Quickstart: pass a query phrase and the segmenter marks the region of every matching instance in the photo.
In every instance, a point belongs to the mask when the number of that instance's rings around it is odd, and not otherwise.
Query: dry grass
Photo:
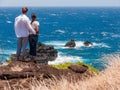
[[[81,81],[75,83],[69,82],[65,79],[63,78],[60,82],[59,80],[56,84],[55,82],[54,85],[48,88],[45,85],[43,86],[38,85],[38,87],[31,86],[35,88],[30,90],[120,90],[120,58],[118,57],[110,57],[115,61],[111,61],[113,62],[109,64],[112,66],[108,66],[108,68],[103,72],[101,72],[101,74],[97,76],[93,77],[92,76],[89,80]]]
[[[51,81],[51,85],[50,83],[49,86],[44,82],[33,80],[33,81],[30,85],[30,90],[120,90],[120,59],[119,55],[117,56],[111,56],[111,59],[110,61],[110,58],[108,58],[110,62],[112,60],[112,63],[110,63],[110,67],[109,65],[106,70],[102,72],[98,75],[93,77],[90,77],[89,79],[81,81],[75,82],[71,82],[67,81],[64,77],[61,81]],[[27,89],[22,89],[25,90]]]

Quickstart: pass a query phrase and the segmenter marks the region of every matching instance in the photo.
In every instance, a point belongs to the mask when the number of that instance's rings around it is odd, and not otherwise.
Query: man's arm
[[[36,32],[32,27],[30,23],[30,22],[29,18],[26,22],[26,27],[27,25],[28,30],[34,34],[36,34]]]

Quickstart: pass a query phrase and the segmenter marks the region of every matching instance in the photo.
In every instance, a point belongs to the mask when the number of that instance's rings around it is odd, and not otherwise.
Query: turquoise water
[[[37,19],[40,23],[40,30],[39,41],[45,44],[49,45],[53,45],[58,51],[58,58],[53,62],[48,62],[51,63],[61,63],[69,61],[74,62],[81,61],[89,64],[99,69],[100,70],[104,69],[103,64],[104,62],[103,57],[108,54],[112,54],[120,51],[120,8],[71,8],[73,7],[65,8],[36,8],[32,7],[34,8],[29,8],[28,16],[30,17],[30,14],[34,12],[37,16]],[[17,41],[14,30],[14,21],[15,17],[19,15],[21,12],[21,8],[0,8],[0,59],[3,63],[12,53],[15,53],[16,49],[16,43]],[[74,39],[76,42],[76,47],[71,49],[67,48],[64,47],[65,43],[71,39]],[[83,44],[84,40],[85,42],[87,40],[93,42],[93,46],[89,47],[85,47]]]

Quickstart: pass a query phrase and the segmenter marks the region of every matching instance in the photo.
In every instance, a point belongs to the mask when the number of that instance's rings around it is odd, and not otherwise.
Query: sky
[[[95,7],[97,6],[99,7],[104,6],[102,7],[109,6],[116,7],[120,6],[120,0],[0,0],[0,7],[11,7],[26,6],[41,7],[51,7],[49,6],[54,7],[58,7],[56,6],[61,7],[71,7],[69,6],[78,7],[82,7],[89,6],[87,7],[94,6],[92,7],[96,6]]]

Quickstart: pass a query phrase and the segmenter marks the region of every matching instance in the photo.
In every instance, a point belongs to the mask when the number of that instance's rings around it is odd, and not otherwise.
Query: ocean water
[[[40,23],[40,30],[39,41],[47,45],[53,45],[58,51],[58,58],[54,61],[48,63],[51,64],[56,64],[66,62],[74,62],[72,63],[79,61],[84,62],[95,67],[100,70],[103,70],[104,68],[103,64],[106,62],[103,58],[107,55],[109,54],[113,54],[120,51],[120,8],[95,8],[90,8],[86,7],[76,8],[68,7],[70,8],[48,8],[50,7],[45,8],[39,7],[40,8],[30,7],[29,9],[28,16],[30,17],[31,13],[36,13],[37,17],[37,19]],[[0,8],[0,58],[1,62],[5,62],[6,59],[12,54],[16,52],[16,45],[17,39],[15,35],[14,28],[14,21],[15,17],[21,14],[21,9],[20,7],[16,8],[11,8],[3,7],[5,8]],[[76,47],[74,48],[65,48],[64,46],[70,39],[74,39],[76,43]],[[83,44],[84,40],[85,42],[86,40],[92,42],[94,46],[85,47]]]

